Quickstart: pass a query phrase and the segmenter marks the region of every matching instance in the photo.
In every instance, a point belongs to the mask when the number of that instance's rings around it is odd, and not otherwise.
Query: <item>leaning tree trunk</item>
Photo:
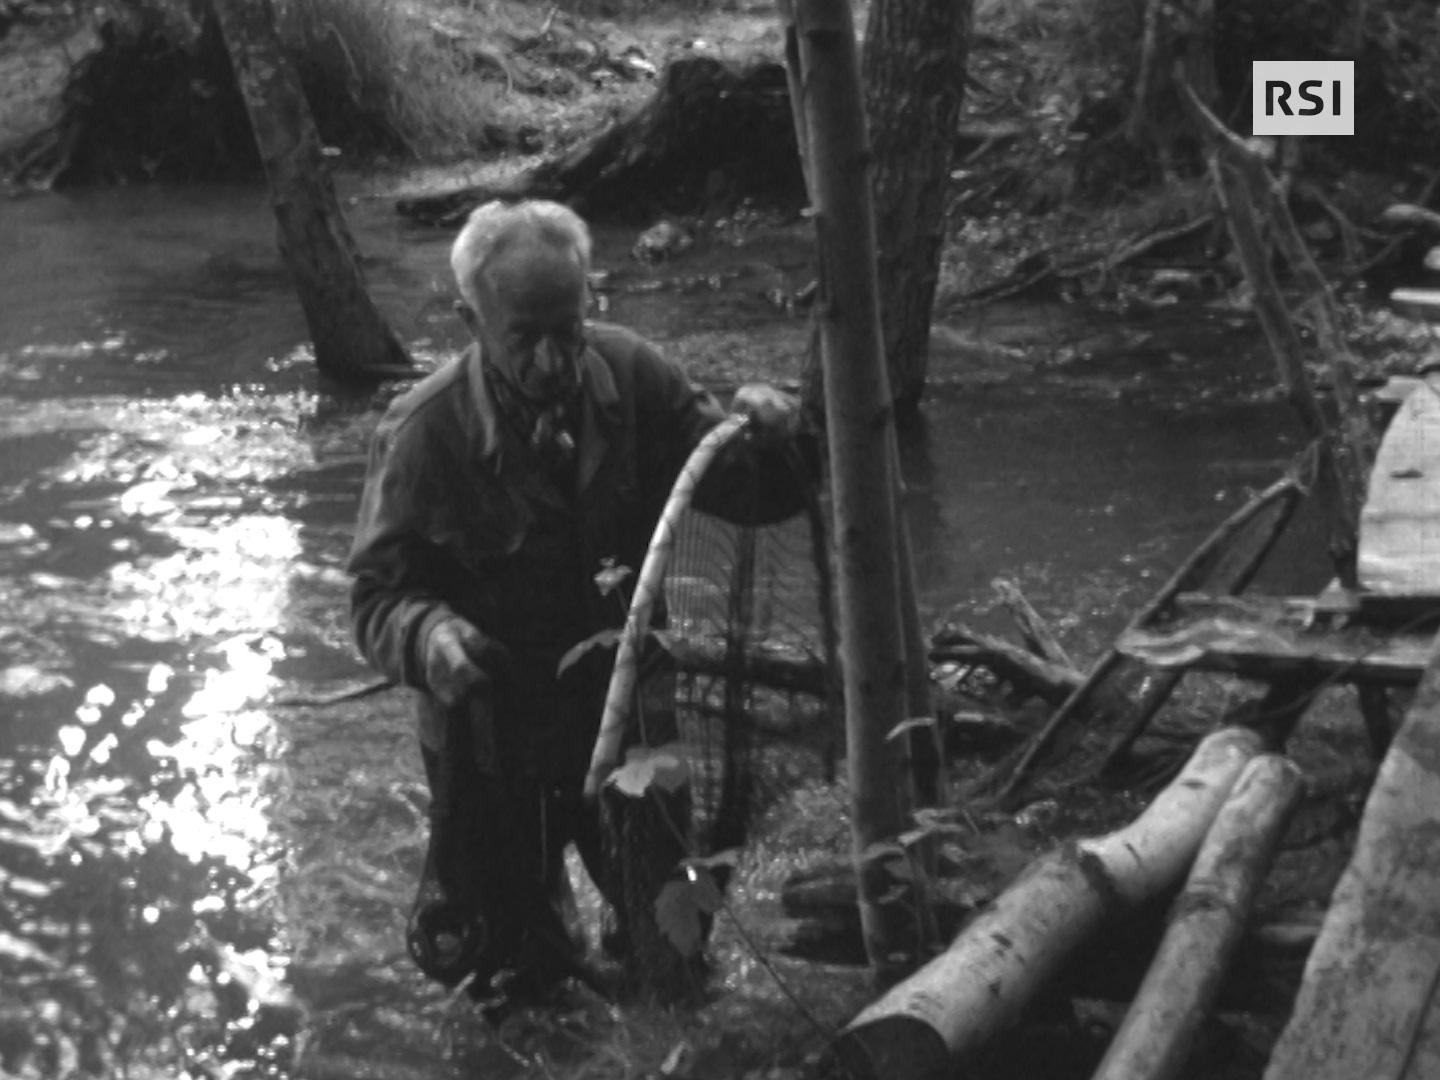
[[[294,277],[314,346],[317,368],[340,379],[363,380],[411,374],[414,370],[404,349],[370,299],[356,257],[354,243],[343,218],[323,156],[320,140],[297,76],[283,52],[276,30],[270,0],[212,0],[250,117],[252,128],[270,187],[281,254]]]
[[[916,944],[917,921],[903,901],[914,886],[892,873],[908,808],[902,787],[903,743],[887,738],[906,718],[908,705],[901,605],[893,461],[893,412],[881,346],[877,294],[874,222],[867,165],[870,159],[849,0],[798,0],[780,5],[798,65],[800,120],[813,190],[821,288],[818,306],[838,573],[853,851],[857,866],[859,909],[867,952],[878,981],[890,981],[909,961]]]
[[[873,157],[873,193],[877,229],[880,300],[884,349],[896,408],[903,414],[918,407],[927,378],[930,326],[945,228],[946,194],[963,93],[973,0],[875,0],[870,12],[863,53],[862,68]]]
[[[1145,0],[1141,48],[1127,128],[1130,141],[1153,152],[1166,178],[1176,176],[1179,139],[1200,134],[1187,130],[1186,115],[1179,97],[1178,82],[1183,82],[1207,107],[1214,108],[1219,97],[1218,80],[1214,59],[1214,0]]]

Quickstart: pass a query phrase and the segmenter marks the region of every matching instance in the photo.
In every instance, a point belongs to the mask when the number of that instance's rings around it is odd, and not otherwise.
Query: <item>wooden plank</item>
[[[1333,896],[1321,933],[1308,961],[1294,1011],[1273,1052],[1263,1080],[1427,1080],[1440,1075],[1440,1009],[1435,992],[1440,982],[1440,789],[1440,639],[1435,638],[1417,695],[1386,757],[1369,796],[1352,858]]]
[[[1361,515],[1358,552],[1358,576],[1361,589],[1372,596],[1388,598],[1440,598],[1440,386],[1428,379],[1410,393],[1393,418],[1378,451]]]
[[[1322,603],[1312,598],[1232,597],[1184,594],[1176,600],[1172,616],[1159,623],[1126,630],[1116,642],[1117,651],[1154,667],[1218,670],[1264,679],[1293,674],[1316,674],[1348,681],[1366,681],[1405,686],[1417,684],[1429,658],[1430,632],[1383,632],[1349,621],[1324,619]]]

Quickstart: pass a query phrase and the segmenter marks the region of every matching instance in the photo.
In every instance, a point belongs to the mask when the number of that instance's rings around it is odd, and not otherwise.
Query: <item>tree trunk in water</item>
[[[893,481],[893,412],[881,346],[867,140],[849,0],[799,0],[781,7],[799,59],[800,96],[815,211],[821,287],[818,305],[838,569],[853,846],[859,881],[859,906],[868,954],[878,980],[889,981],[913,959],[917,942],[916,919],[894,892],[910,890],[889,871],[896,836],[906,827],[903,742],[886,738],[906,718],[908,705],[897,540],[897,499]]]
[[[370,381],[415,373],[409,357],[367,294],[352,239],[341,212],[324,159],[319,137],[295,72],[285,57],[276,31],[270,0],[212,0],[250,117],[252,128],[270,187],[281,254],[294,277],[320,371],[340,379]]]
[[[884,349],[896,408],[902,414],[916,410],[925,388],[931,319],[945,229],[945,201],[964,85],[973,0],[875,0],[870,12],[863,54],[863,75],[873,155],[873,193],[878,238],[878,274]]]
[[[1440,924],[1434,899],[1440,887],[1440,836],[1436,829],[1436,806],[1440,804],[1440,636],[1432,644],[1428,666],[1400,731],[1395,736],[1370,792],[1350,863],[1334,893],[1322,930],[1311,954],[1291,1019],[1278,1041],[1265,1074],[1266,1080],[1337,1080],[1359,1076],[1414,1080],[1440,1075],[1440,1005],[1435,994],[1440,982]]]
[[[1182,137],[1204,134],[1187,129],[1186,114],[1179,96],[1178,83],[1181,79],[1206,106],[1213,108],[1220,94],[1214,60],[1214,0],[1147,0],[1144,6],[1142,42],[1127,133],[1132,142],[1155,153],[1163,175],[1168,179],[1177,174],[1177,148]]]
[[[1154,960],[1102,1062],[1094,1074],[1094,1080],[1172,1080],[1182,1073],[1197,1033],[1213,1006],[1284,828],[1303,791],[1303,776],[1291,762],[1275,754],[1255,758],[1241,775],[1204,842],[1185,887],[1173,907],[1173,916]]]
[[[852,1077],[938,1080],[956,1075],[956,1063],[970,1060],[995,1035],[1013,1024],[1083,945],[1101,929],[1178,884],[1243,768],[1260,751],[1261,737],[1249,729],[1226,728],[1204,739],[1183,771],[1130,826],[1099,838],[1067,844],[1031,864],[1009,889],[967,926],[947,951],[863,1011],[843,1031],[832,1047],[836,1060]]]

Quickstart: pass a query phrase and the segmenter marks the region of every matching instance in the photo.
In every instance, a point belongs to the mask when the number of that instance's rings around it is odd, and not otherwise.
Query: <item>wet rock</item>
[[[672,258],[691,248],[695,242],[693,232],[679,223],[669,220],[662,220],[641,233],[632,249],[633,256],[641,262],[652,263]]]

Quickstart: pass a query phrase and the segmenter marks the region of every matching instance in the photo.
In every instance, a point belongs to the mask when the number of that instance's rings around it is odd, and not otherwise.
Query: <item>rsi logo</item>
[[[1252,61],[1252,135],[1263,136],[1311,135],[1354,135],[1354,61],[1324,60],[1320,61]]]

